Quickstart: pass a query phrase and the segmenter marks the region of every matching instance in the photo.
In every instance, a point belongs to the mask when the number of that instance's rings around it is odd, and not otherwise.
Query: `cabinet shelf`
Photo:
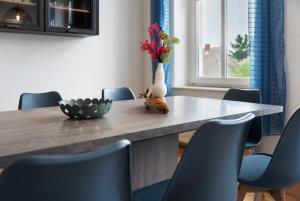
[[[77,12],[86,13],[90,13],[91,11],[90,10],[78,9],[65,7],[59,6],[50,6],[51,9],[56,9],[68,11]]]
[[[0,3],[12,4],[17,5],[34,6],[38,5],[36,3],[24,2],[11,1],[7,0],[0,0]]]

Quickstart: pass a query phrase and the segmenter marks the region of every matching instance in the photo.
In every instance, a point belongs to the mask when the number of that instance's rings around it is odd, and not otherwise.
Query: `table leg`
[[[132,145],[132,188],[137,189],[159,182],[171,178],[177,165],[178,157],[178,135],[174,134],[175,135],[163,136],[165,137],[154,138],[147,140],[134,142]]]
[[[167,179],[171,178],[177,165],[178,159],[178,134],[173,134],[171,135],[149,139],[141,141],[137,141],[132,143],[131,164],[132,171],[131,175],[132,179],[132,188],[136,189],[150,185]],[[89,144],[85,147],[81,147],[77,148],[74,146],[66,148],[56,148],[52,150],[43,151],[34,153],[38,155],[41,154],[47,155],[46,154],[52,155],[53,154],[57,155],[62,154],[74,154],[93,150],[102,146],[101,142],[100,144]],[[5,167],[9,164],[18,159],[18,155],[17,157],[10,157],[0,160],[0,167]]]

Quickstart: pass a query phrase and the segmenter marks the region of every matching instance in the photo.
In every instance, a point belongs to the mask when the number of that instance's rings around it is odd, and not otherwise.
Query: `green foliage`
[[[233,50],[234,51],[229,51],[229,55],[233,58],[237,60],[239,62],[247,58],[248,58],[249,54],[249,44],[248,35],[244,35],[244,37],[239,34],[233,43],[232,42],[230,43]]]
[[[163,40],[163,44],[167,46],[174,44],[178,44],[179,43],[179,39],[174,37],[168,37],[164,39]]]
[[[165,39],[169,37],[168,34],[162,31],[159,33],[159,35],[161,39]]]
[[[161,55],[162,62],[164,63],[168,63],[170,60],[172,52],[173,54],[174,48],[170,47],[166,48],[168,49],[168,53],[166,54]]]
[[[231,77],[250,77],[250,62],[248,61],[249,62],[244,62],[236,65],[236,66],[231,67],[230,74]]]
[[[180,40],[178,38],[174,37],[170,37],[168,34],[161,31],[159,34],[160,34],[160,38],[162,39],[163,45],[163,46],[167,47],[168,52],[166,54],[162,54],[160,57],[161,61],[164,63],[168,63],[170,61],[171,55],[172,54],[174,50],[173,45],[175,44],[179,44]]]

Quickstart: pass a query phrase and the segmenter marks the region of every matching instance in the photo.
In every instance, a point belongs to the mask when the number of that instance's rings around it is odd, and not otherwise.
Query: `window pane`
[[[248,0],[227,0],[227,14],[228,12],[227,27],[228,32],[227,38],[228,42],[227,47],[228,51],[227,58],[227,62],[228,70],[227,68],[228,77],[250,77],[250,68],[249,51],[248,28]]]
[[[222,73],[221,66],[221,16],[222,15],[221,8],[222,7],[221,2],[223,0],[200,0],[198,4],[198,11],[199,43],[199,77],[221,77]]]

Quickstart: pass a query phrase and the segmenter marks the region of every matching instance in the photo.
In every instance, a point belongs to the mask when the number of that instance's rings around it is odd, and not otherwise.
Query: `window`
[[[197,24],[196,33],[197,63],[196,68],[193,72],[192,77],[193,84],[199,84],[203,86],[246,87],[249,85],[250,69],[249,49],[248,28],[248,0],[197,0],[196,22]]]

